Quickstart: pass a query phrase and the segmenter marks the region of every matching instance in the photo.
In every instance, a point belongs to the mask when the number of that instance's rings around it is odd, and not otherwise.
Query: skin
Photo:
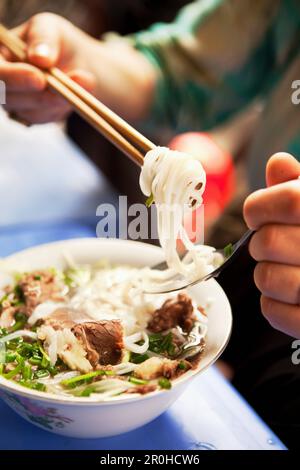
[[[251,240],[249,247],[250,254],[258,263],[255,269],[254,278],[256,284],[261,293],[261,309],[263,314],[273,327],[295,337],[300,338],[300,198],[300,163],[291,155],[284,153],[277,153],[269,159],[266,170],[267,188],[256,191],[247,198],[244,205],[244,217],[249,228],[257,230]]]
[[[48,13],[43,13],[32,17],[29,21],[13,30],[27,45],[28,64],[14,62],[14,58],[4,47],[0,47],[0,79],[6,83],[7,95],[7,111],[12,112],[21,119],[32,124],[38,124],[62,120],[67,116],[71,109],[64,99],[48,89],[42,72],[34,66],[45,68],[56,66],[63,70],[83,87],[90,91],[106,104],[127,119],[132,120],[143,118],[146,114],[153,100],[153,95],[156,79],[156,72],[148,60],[140,53],[128,45],[121,42],[103,43],[92,38],[66,20],[56,15]]]
[[[143,55],[128,45],[120,42],[102,43],[93,39],[61,17],[45,12],[34,17],[13,31],[28,44],[28,64],[15,62],[13,56],[4,48],[0,48],[0,80],[5,81],[8,93],[6,109],[14,113],[21,119],[30,123],[45,123],[64,119],[70,111],[69,105],[60,97],[48,89],[42,72],[37,67],[48,67],[57,66],[62,69],[81,85],[92,92],[101,100],[128,120],[137,120],[146,116],[153,100],[155,85],[158,78],[155,69]],[[271,157],[267,166],[266,175],[268,188],[255,192],[247,198],[244,208],[244,216],[248,227],[257,230],[250,243],[250,253],[258,262],[255,272],[255,282],[262,294],[261,299],[262,312],[273,327],[300,339],[300,179],[300,164],[291,155],[280,153]]]

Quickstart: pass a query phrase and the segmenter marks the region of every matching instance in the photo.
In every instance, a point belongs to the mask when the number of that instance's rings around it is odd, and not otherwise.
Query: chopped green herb
[[[88,397],[93,393],[96,391],[96,387],[89,385],[91,386],[87,386],[79,395],[79,396],[84,397]]]
[[[33,365],[37,365],[40,366],[42,361],[42,359],[38,356],[34,356],[30,358],[29,359],[29,363]]]
[[[39,275],[35,275],[34,278],[34,280],[38,281],[41,280],[41,276]]]
[[[23,367],[22,372],[22,378],[25,380],[31,380],[32,378],[32,374],[33,376],[32,370],[30,365],[25,364]]]
[[[20,379],[19,384],[27,388],[39,391],[46,391],[46,385],[39,382],[28,381]]]
[[[9,352],[7,353],[6,354],[5,359],[5,363],[10,363],[15,362],[17,355],[14,353]]]
[[[27,322],[27,316],[24,314],[17,312],[15,315],[15,323],[11,329],[11,332],[13,332],[23,328]]]
[[[12,303],[13,303],[13,305],[23,304],[25,302],[24,293],[20,285],[18,283],[14,288],[14,294],[16,298]]]
[[[51,365],[50,364],[47,368],[47,369],[49,372],[51,376],[56,376],[54,375],[58,374],[58,371],[56,367]]]
[[[230,243],[224,247],[223,251],[225,258],[227,258],[231,256],[233,252],[233,245],[234,244]]]
[[[68,388],[74,388],[85,383],[87,383],[93,379],[94,377],[106,375],[115,375],[113,371],[112,371],[98,370],[100,371],[96,371],[85,374],[61,381],[60,384]]]
[[[149,359],[149,355],[147,354],[145,354],[131,353],[130,360],[130,362],[137,364],[139,364]]]
[[[41,362],[41,367],[46,368],[48,367],[50,362],[49,361],[44,355]]]
[[[18,337],[14,339],[6,342],[6,348],[11,350],[15,350],[17,349],[19,345],[23,343],[23,339],[22,337]]]
[[[33,348],[32,344],[24,342],[17,348],[17,353],[24,358],[28,359],[29,358],[32,356],[33,352]]]
[[[0,338],[5,336],[9,333],[8,332],[6,328],[0,328]]]
[[[8,294],[7,294],[3,295],[3,296],[0,300],[0,306],[2,307],[3,302],[7,300],[8,298]]]
[[[147,199],[145,203],[147,207],[148,208],[152,205],[154,201],[154,197],[152,193],[151,194]]]
[[[25,359],[16,352],[16,361],[19,365],[20,364],[24,365],[25,363]]]
[[[182,370],[186,370],[187,366],[186,365],[183,361],[181,361],[178,366],[179,369]]]
[[[131,377],[130,376],[129,381],[132,383],[136,385],[145,385],[149,383],[149,382],[150,381],[146,380],[139,379],[135,377]]]
[[[48,370],[44,369],[40,369],[34,372],[34,378],[44,378],[49,377],[50,373]]]
[[[23,367],[23,364],[19,363],[14,369],[7,373],[2,374],[4,378],[8,379],[12,379],[13,378],[21,372]]]
[[[50,359],[46,352],[44,350],[40,344],[39,346],[39,350],[42,355],[41,366],[43,368],[47,368],[50,364]]]
[[[162,335],[161,333],[149,335],[149,350],[158,354],[168,353],[167,354],[168,356],[172,356],[174,354],[175,350],[175,346],[173,343],[173,336],[171,332],[166,335]]]
[[[170,380],[164,377],[160,379],[159,379],[158,383],[161,388],[164,389],[171,389],[172,385]]]

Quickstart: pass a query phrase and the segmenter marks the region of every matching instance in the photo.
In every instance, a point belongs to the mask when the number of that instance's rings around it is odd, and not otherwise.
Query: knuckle
[[[259,262],[255,268],[254,273],[254,279],[255,283],[258,288],[262,293],[269,292],[272,290],[274,282],[274,268],[272,264],[267,262]]]
[[[250,254],[258,261],[266,260],[271,259],[272,252],[276,251],[278,244],[278,227],[275,225],[265,225],[254,234],[250,242],[249,247]]]
[[[296,216],[294,215],[299,215],[300,218],[300,184],[299,187],[295,185],[291,185],[285,189],[284,197],[285,201],[285,210],[290,214]]]
[[[273,328],[278,329],[278,324],[277,324],[275,316],[273,314],[273,300],[263,295],[262,295],[260,300],[261,310],[262,314]]]
[[[252,228],[253,210],[254,203],[252,195],[248,196],[244,203],[243,210],[244,218],[247,224]]]
[[[44,21],[42,22],[50,20],[52,21],[53,19],[58,20],[60,17],[56,14],[51,12],[45,11],[47,12],[43,12],[35,14],[32,18],[32,22],[34,23],[42,21]]]
[[[244,202],[243,211],[244,218],[248,226],[252,229],[256,229],[259,224],[257,221],[259,215],[261,211],[260,195],[263,190],[259,190],[249,195]]]

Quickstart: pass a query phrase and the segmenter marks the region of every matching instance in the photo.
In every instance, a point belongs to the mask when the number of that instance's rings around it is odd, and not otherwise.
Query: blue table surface
[[[215,367],[211,368],[196,378],[184,393],[172,406],[169,410],[151,423],[135,431],[111,438],[83,440],[58,436],[42,430],[27,422],[16,414],[0,400],[0,449],[71,449],[107,450],[120,449],[139,449],[143,450],[156,449],[261,449],[281,450],[286,448],[274,434],[263,422],[230,384],[223,377]],[[76,221],[24,225],[7,227],[0,232],[0,256],[4,256],[16,251],[41,243],[63,239],[80,237],[95,236],[95,224],[93,220]]]

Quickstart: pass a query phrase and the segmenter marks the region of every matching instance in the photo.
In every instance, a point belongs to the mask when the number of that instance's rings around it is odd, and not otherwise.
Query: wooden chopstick
[[[139,132],[123,119],[111,110],[94,96],[79,85],[67,75],[59,69],[53,66],[48,72],[81,98],[87,104],[112,125],[120,132],[127,136],[143,150],[147,152],[155,147],[155,144],[153,143]],[[26,59],[26,45],[18,36],[14,36],[15,47],[18,47],[18,51],[22,51],[22,55],[24,62]],[[1,38],[1,29],[12,36],[12,33],[0,24],[0,40]]]
[[[155,148],[155,145],[131,126],[124,120],[75,82],[63,72],[55,67],[44,71],[49,86],[64,97],[76,110],[79,114],[136,163],[139,165],[143,165],[143,155],[140,150],[134,147],[130,141],[136,144],[145,152]],[[4,45],[21,61],[26,61],[27,57],[26,52],[26,45],[20,38],[16,36],[0,24],[0,41]]]

